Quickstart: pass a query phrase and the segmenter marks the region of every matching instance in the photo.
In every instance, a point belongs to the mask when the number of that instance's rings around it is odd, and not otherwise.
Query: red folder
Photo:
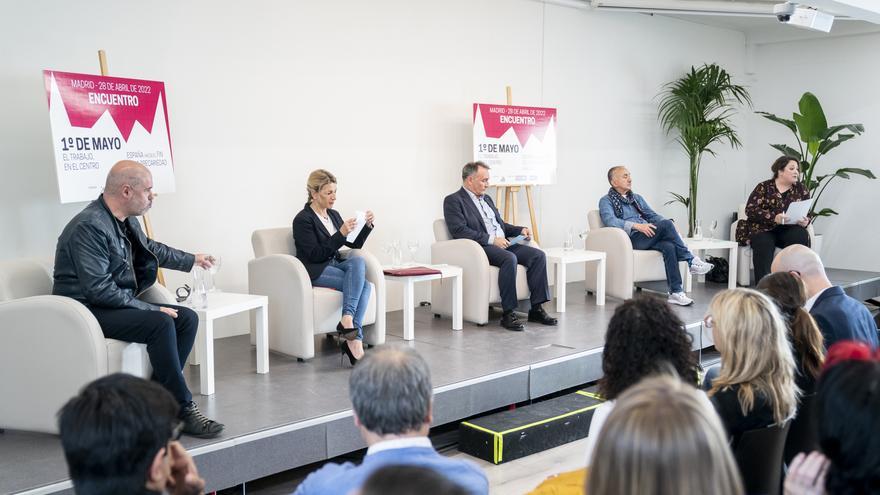
[[[383,273],[390,276],[416,276],[437,274],[438,275],[443,273],[439,270],[422,266],[411,267],[394,269],[387,269],[383,270]]]

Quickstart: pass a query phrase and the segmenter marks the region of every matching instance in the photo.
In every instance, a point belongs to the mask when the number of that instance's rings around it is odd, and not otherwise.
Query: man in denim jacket
[[[691,274],[700,275],[710,272],[714,265],[705,262],[692,254],[679,235],[672,221],[664,218],[651,209],[643,197],[632,192],[632,179],[629,171],[624,166],[615,166],[608,170],[608,180],[611,185],[608,194],[600,198],[599,207],[601,219],[605,226],[621,228],[629,235],[634,249],[660,251],[663,256],[669,292],[668,303],[686,306],[694,302],[683,292],[681,275],[678,268],[678,261],[688,261]]]

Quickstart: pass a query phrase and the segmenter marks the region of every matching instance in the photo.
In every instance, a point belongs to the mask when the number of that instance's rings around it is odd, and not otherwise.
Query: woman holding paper
[[[342,338],[340,350],[347,355],[353,366],[364,355],[362,323],[371,294],[371,287],[366,280],[364,259],[356,256],[342,257],[339,250],[342,246],[358,249],[362,247],[373,227],[373,214],[370,210],[344,221],[338,211],[331,209],[336,201],[337,179],[328,171],[319,168],[310,174],[307,183],[308,201],[293,220],[293,234],[297,258],[302,261],[310,277],[313,286],[330,288],[341,291],[343,296],[342,318],[337,327],[337,332]]]
[[[746,219],[739,222],[736,232],[736,240],[741,245],[751,245],[753,253],[754,279],[756,284],[761,278],[769,273],[774,254],[775,248],[783,248],[797,243],[810,247],[810,237],[806,228],[810,223],[810,218],[788,218],[786,214],[791,203],[810,199],[809,193],[800,181],[799,165],[797,160],[783,155],[772,163],[771,168],[773,178],[759,183],[750,194],[745,208]]]

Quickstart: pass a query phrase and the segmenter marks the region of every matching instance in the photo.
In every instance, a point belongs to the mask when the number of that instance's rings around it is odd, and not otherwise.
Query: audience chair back
[[[269,229],[255,230],[252,235],[252,245],[256,259],[272,254],[286,254],[295,256],[296,252],[292,232],[292,227],[286,227],[284,228],[273,228]]]
[[[769,427],[746,431],[742,434],[738,443],[734,448],[734,456],[739,467],[747,494],[776,495],[780,493],[783,468],[783,453],[787,435],[792,422],[788,421],[784,426],[773,425]]]
[[[52,293],[52,280],[51,269],[48,264],[35,259],[20,259],[0,262],[0,301],[5,301],[40,295],[47,295]]]
[[[818,450],[818,425],[816,413],[815,394],[801,396],[801,401],[798,408],[797,414],[792,421],[785,443],[783,460],[786,465],[790,464],[793,459],[798,453]]]
[[[446,241],[452,239],[452,237],[448,229],[445,219],[438,219],[434,221],[433,228],[435,240],[436,242]]]

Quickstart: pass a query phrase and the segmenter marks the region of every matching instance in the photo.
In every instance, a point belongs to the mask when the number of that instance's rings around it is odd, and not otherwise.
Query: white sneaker
[[[669,294],[668,299],[668,303],[673,304],[684,306],[692,305],[694,301],[690,298],[683,292],[677,292]]]
[[[704,275],[711,271],[714,267],[714,265],[706,262],[695,256],[691,262],[689,270],[692,275]]]

